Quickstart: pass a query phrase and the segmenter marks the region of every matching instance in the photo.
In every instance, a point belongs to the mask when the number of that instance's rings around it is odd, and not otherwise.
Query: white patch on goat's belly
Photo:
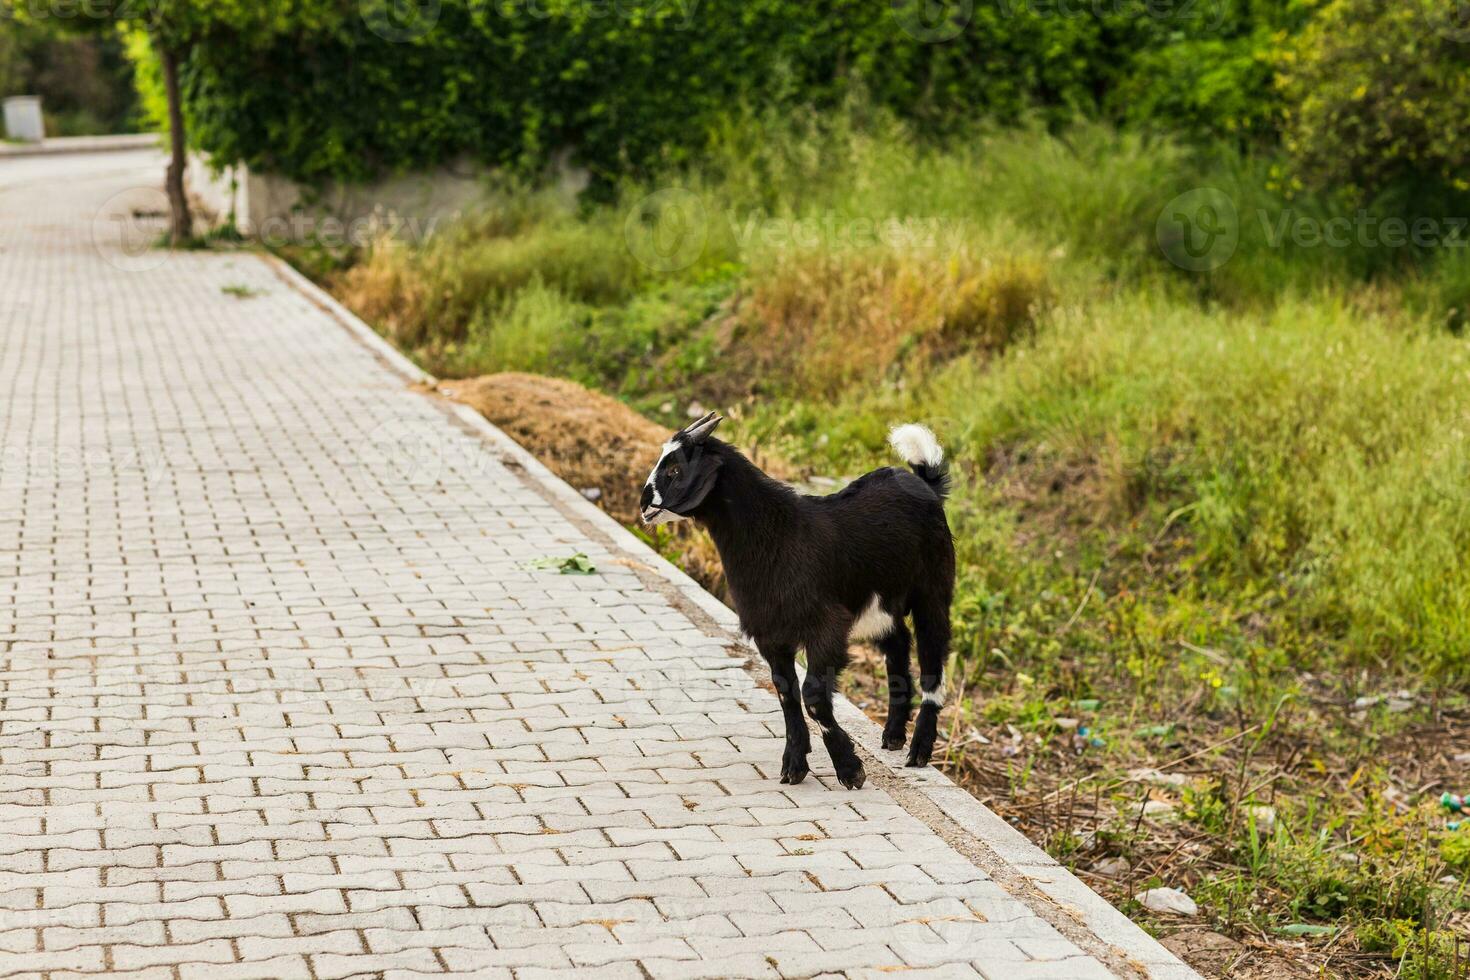
[[[888,634],[893,629],[893,617],[881,608],[879,595],[874,594],[870,602],[853,623],[849,635],[850,641],[870,641],[880,639]]]

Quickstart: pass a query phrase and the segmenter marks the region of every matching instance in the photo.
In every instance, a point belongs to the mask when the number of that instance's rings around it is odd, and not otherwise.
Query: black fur
[[[947,466],[913,463],[913,472],[889,467],[870,472],[831,496],[802,495],[766,475],[735,448],[709,435],[719,420],[708,417],[677,435],[642,494],[645,518],[658,519],[662,510],[694,519],[707,527],[718,549],[740,623],[769,663],[785,717],[787,742],[781,782],[798,784],[808,772],[809,735],[801,707],[818,723],[839,780],[850,789],[862,786],[866,776],[850,739],[833,718],[832,699],[838,675],[847,664],[850,632],[875,595],[892,622],[887,634],[875,640],[887,657],[891,695],[883,746],[901,749],[912,705],[907,616],[912,615],[918,642],[921,689],[930,694],[939,688],[948,650],[955,558],[943,502],[949,488]],[[930,761],[937,728],[938,705],[927,700],[921,707],[906,764],[924,766]],[[794,657],[800,648],[807,652],[808,673],[798,699]]]

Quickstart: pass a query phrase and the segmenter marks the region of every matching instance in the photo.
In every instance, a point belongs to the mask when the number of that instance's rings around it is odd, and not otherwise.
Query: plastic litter
[[[1258,834],[1268,836],[1273,834],[1277,821],[1277,814],[1275,808],[1267,805],[1253,805],[1246,808],[1246,816],[1254,818],[1255,829]]]
[[[1470,817],[1470,811],[1467,811],[1467,801],[1466,797],[1446,791],[1441,796],[1439,801],[1442,807],[1451,815],[1459,815],[1464,814]],[[1453,818],[1447,820],[1445,828],[1450,831],[1457,831],[1466,820]]]
[[[1198,906],[1187,894],[1178,889],[1161,887],[1146,890],[1137,897],[1141,905],[1150,911],[1188,916],[1198,915]]]
[[[1190,783],[1189,777],[1179,773],[1167,773],[1154,768],[1134,768],[1127,771],[1128,777],[1133,780],[1171,788],[1182,788]]]
[[[1174,819],[1177,815],[1175,805],[1169,801],[1153,799],[1143,801],[1141,808],[1132,810],[1132,814],[1140,814],[1146,818],[1165,820]]]
[[[1074,744],[1078,751],[1084,751],[1087,747],[1099,748],[1106,745],[1106,741],[1089,726],[1079,726],[1074,737]]]
[[[1095,863],[1090,870],[1095,874],[1112,878],[1121,878],[1127,875],[1131,869],[1131,863],[1125,858],[1118,856],[1103,859]]]

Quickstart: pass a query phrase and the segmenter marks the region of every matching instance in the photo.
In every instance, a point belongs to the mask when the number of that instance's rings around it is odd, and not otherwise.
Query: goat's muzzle
[[[642,510],[640,516],[644,524],[651,526],[671,523],[685,519],[681,515],[662,507],[647,507]]]

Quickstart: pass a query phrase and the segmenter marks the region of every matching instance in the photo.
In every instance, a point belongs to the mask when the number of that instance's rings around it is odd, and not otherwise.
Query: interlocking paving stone
[[[819,747],[803,786],[779,785],[780,711],[703,601],[627,538],[572,509],[530,461],[421,393],[319,297],[253,253],[157,252],[160,161],[151,151],[0,160],[0,816],[0,975],[94,973],[220,978],[443,974],[632,977],[875,975],[903,969],[934,976],[1059,977],[1189,975],[1142,932],[1112,920],[1069,875],[1014,837],[941,836],[936,827],[966,805],[940,776],[889,771],[856,794],[840,790]],[[533,569],[531,559],[582,551],[599,567],[589,578]],[[1077,924],[1086,915],[1107,927],[1106,942]],[[1047,888],[1088,908],[1062,907]]]

